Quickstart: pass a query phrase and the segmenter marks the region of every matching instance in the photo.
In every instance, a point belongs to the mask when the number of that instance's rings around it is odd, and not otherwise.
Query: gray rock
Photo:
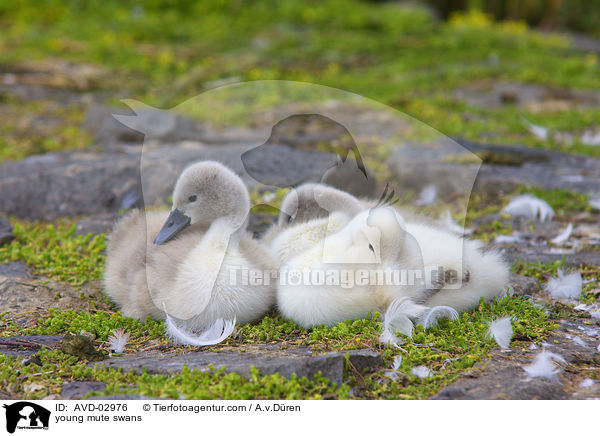
[[[388,165],[401,187],[419,191],[424,185],[435,184],[442,197],[456,193],[470,194],[471,190],[482,193],[492,198],[509,192],[521,185],[531,185],[546,189],[556,189],[567,188],[579,192],[600,192],[600,160],[584,156],[571,155],[550,150],[533,150],[523,147],[496,146],[485,145],[457,139],[464,147],[459,148],[450,140],[437,141],[431,144],[406,144],[397,148],[388,161]],[[478,170],[477,158],[484,162]]]
[[[456,90],[455,94],[457,98],[466,101],[469,105],[490,108],[497,108],[509,104],[524,107],[542,106],[546,104],[555,104],[560,101],[564,108],[565,104],[574,107],[592,107],[600,105],[600,93],[596,92],[554,88],[541,85],[512,82],[493,82],[491,83],[478,83]]]
[[[513,289],[514,295],[532,295],[540,291],[541,287],[537,279],[530,277],[523,276],[515,274],[511,274],[510,279],[510,285]]]
[[[6,263],[4,264],[0,264],[0,276],[21,277],[30,279],[32,276],[26,264],[18,261]]]
[[[105,214],[100,214],[82,218],[76,224],[76,230],[74,234],[79,235],[96,234],[109,233],[119,216],[115,213],[107,213]]]
[[[209,365],[216,369],[224,367],[227,372],[233,372],[249,377],[251,366],[257,368],[262,376],[278,373],[288,379],[293,373],[298,376],[311,378],[319,372],[333,382],[339,386],[343,380],[344,367],[347,354],[350,363],[361,370],[380,366],[384,363],[380,355],[370,350],[354,350],[343,352],[332,352],[320,354],[316,354],[307,347],[282,350],[275,346],[263,346],[252,350],[247,350],[243,352],[227,350],[216,352],[189,352],[182,354],[163,354],[155,352],[145,352],[130,356],[114,358],[98,363],[99,366],[120,368],[124,371],[133,371],[139,374],[144,367],[148,374],[166,374],[181,371],[184,366],[191,369],[208,370]]]
[[[61,397],[65,399],[81,399],[91,392],[102,392],[105,390],[106,384],[103,382],[79,381],[75,381],[64,384],[60,392]]]
[[[0,214],[0,246],[11,242],[15,237],[13,233],[13,229],[11,224],[7,217]]]
[[[147,107],[137,110],[135,114],[131,111],[127,111],[120,108],[114,108],[96,104],[90,104],[82,126],[91,132],[96,142],[103,145],[108,145],[116,143],[127,143],[140,144],[144,141],[156,140],[173,142],[187,139],[196,140],[203,130],[190,119],[179,116],[171,111]],[[127,118],[117,119],[113,115],[129,117]]]
[[[6,163],[0,167],[0,191],[7,194],[0,196],[0,208],[11,215],[31,219],[53,220],[63,216],[94,215],[115,213],[125,205],[142,205],[131,201],[134,195],[142,198],[145,205],[162,205],[167,204],[177,178],[182,170],[194,162],[204,160],[217,160],[239,174],[251,190],[260,182],[277,186],[286,186],[311,181],[319,181],[325,172],[337,164],[333,155],[296,149],[288,146],[275,145],[249,155],[247,162],[242,163],[241,156],[252,147],[244,145],[208,146],[188,143],[152,149],[140,155],[121,153],[101,153],[83,152],[55,153],[30,157],[18,162]],[[345,184],[343,177],[339,183]]]
[[[8,356],[19,357],[29,357],[34,355],[42,348],[55,348],[60,342],[63,336],[59,335],[45,335],[43,336],[13,336],[0,338],[0,354]]]

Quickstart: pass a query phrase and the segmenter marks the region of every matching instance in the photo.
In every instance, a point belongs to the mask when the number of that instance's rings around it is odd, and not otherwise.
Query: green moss
[[[17,335],[54,335],[58,334],[88,332],[93,334],[97,340],[106,341],[108,337],[114,330],[122,329],[129,333],[131,340],[139,339],[145,341],[162,338],[164,333],[164,323],[148,319],[143,322],[132,318],[123,316],[117,312],[95,311],[91,312],[70,310],[49,309],[47,314],[40,317],[36,322],[35,326],[24,329],[13,325],[4,328],[1,334],[2,336]]]
[[[50,394],[59,393],[64,382],[75,380],[92,380],[106,383],[105,395],[134,394],[181,399],[294,399],[347,398],[349,390],[347,386],[338,387],[325,378],[317,375],[312,379],[292,377],[289,381],[278,374],[261,377],[253,367],[249,380],[235,373],[226,374],[223,370],[211,371],[190,370],[185,367],[181,373],[170,375],[152,375],[145,373],[137,375],[132,372],[126,373],[112,368],[108,369],[101,367],[87,367],[85,363],[58,350],[42,350],[38,355],[42,363],[42,367],[31,365],[24,367],[14,358],[0,355],[0,390],[9,393],[14,398],[38,399]],[[27,388],[29,384],[41,385],[43,389],[28,392]]]
[[[65,281],[75,285],[81,285],[91,280],[97,280],[101,279],[105,256],[102,254],[106,245],[104,235],[95,235],[75,236],[75,225],[62,221],[53,224],[29,222],[23,222],[12,220],[15,238],[11,243],[0,247],[0,263],[15,261],[25,262],[37,274],[43,275],[52,279]]]
[[[523,297],[506,297],[489,304],[481,303],[474,311],[463,313],[457,321],[441,321],[438,327],[425,331],[417,325],[412,339],[404,338],[403,350],[383,348],[378,342],[380,331],[380,318],[377,313],[366,319],[343,322],[331,327],[322,326],[307,330],[277,316],[266,316],[257,323],[239,327],[235,335],[223,343],[207,349],[217,350],[234,346],[242,351],[247,344],[266,343],[279,343],[282,347],[307,345],[320,351],[368,348],[379,350],[389,363],[396,355],[403,355],[402,363],[398,373],[402,381],[394,381],[385,375],[383,370],[360,375],[350,366],[348,383],[335,387],[321,377],[311,380],[293,378],[289,381],[278,375],[261,377],[254,371],[249,381],[235,374],[184,370],[181,374],[169,375],[127,374],[114,370],[86,368],[84,363],[57,350],[46,350],[39,353],[43,363],[43,368],[22,367],[13,359],[0,356],[0,375],[4,381],[0,389],[28,398],[39,398],[57,391],[65,380],[94,380],[107,382],[106,394],[126,393],[199,399],[284,398],[426,398],[455,379],[462,372],[483,359],[497,345],[486,335],[489,322],[498,317],[509,316],[513,317],[514,339],[513,346],[519,346],[522,341],[541,341],[553,327],[544,310]],[[1,335],[22,334],[45,334],[78,333],[82,330],[92,332],[105,350],[107,336],[113,329],[122,328],[132,335],[128,352],[155,344],[166,344],[163,323],[148,320],[144,323],[114,313],[98,312],[91,314],[84,312],[52,310],[35,325],[25,330],[15,325],[7,326]],[[25,394],[22,384],[15,383],[18,377],[31,378],[32,382],[46,386],[43,391]],[[424,364],[434,371],[434,377],[421,380],[411,375],[411,367]],[[350,395],[350,386],[355,392]]]

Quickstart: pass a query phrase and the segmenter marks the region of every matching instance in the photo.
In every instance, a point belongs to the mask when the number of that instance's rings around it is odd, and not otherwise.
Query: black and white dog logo
[[[48,429],[51,412],[43,407],[31,402],[22,401],[7,405],[2,405],[6,410],[6,428],[9,433],[14,433],[17,428],[22,429]]]

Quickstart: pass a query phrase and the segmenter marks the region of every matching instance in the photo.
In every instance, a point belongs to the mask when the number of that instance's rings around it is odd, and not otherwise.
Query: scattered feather
[[[437,196],[437,189],[435,185],[431,184],[424,187],[421,191],[418,199],[416,203],[419,206],[426,206],[435,203]]]
[[[573,229],[573,224],[569,223],[566,229],[558,235],[555,238],[551,239],[551,242],[556,245],[561,245],[565,243],[569,238]]]
[[[416,376],[422,379],[430,377],[432,375],[432,371],[427,367],[423,365],[419,365],[421,366],[414,367],[411,369],[411,373]]]
[[[593,386],[595,384],[594,380],[590,379],[591,378],[587,378],[580,383],[580,387],[585,388]]]
[[[580,273],[574,273],[565,275],[561,269],[558,269],[558,278],[552,278],[547,284],[545,290],[551,296],[555,298],[579,298],[582,291],[583,284],[582,281],[582,277]]]
[[[600,344],[598,344],[597,349],[597,350],[600,354]]]
[[[538,348],[538,346],[534,343],[533,343],[527,348],[530,350],[537,350]]]
[[[574,336],[576,337],[573,337],[572,341],[576,344],[584,347],[588,347],[589,346],[582,338],[578,336]]]
[[[443,226],[450,231],[459,235],[471,234],[473,230],[465,228],[461,226],[453,220],[448,210],[445,210],[441,216],[439,220],[442,226]]]
[[[573,309],[577,311],[587,311],[588,309],[588,308],[587,304],[583,303],[574,307]]]
[[[126,332],[122,329],[118,329],[112,332],[111,336],[108,337],[109,346],[112,351],[116,353],[121,353],[124,351],[125,347],[129,340],[130,334]]]
[[[219,317],[209,328],[200,334],[197,335],[186,329],[183,329],[177,326],[172,318],[167,313],[166,318],[166,334],[170,337],[177,343],[185,345],[205,346],[218,344],[226,339],[233,333],[235,325],[236,319],[225,321]]]
[[[384,375],[391,378],[395,380],[398,378],[399,372],[398,370],[400,366],[402,360],[402,356],[398,356],[396,357],[395,357],[390,371],[385,371]]]
[[[592,318],[596,319],[600,319],[600,310],[590,310],[588,313],[590,314]]]
[[[428,330],[428,329],[437,325],[438,321],[442,319],[457,320],[459,316],[457,311],[451,307],[447,306],[435,306],[435,307],[427,309],[418,320],[418,323],[423,326],[424,330]]]
[[[512,321],[511,317],[504,317],[491,322],[487,333],[489,337],[492,337],[501,348],[505,349],[509,348],[510,344],[513,334]]]
[[[580,136],[581,143],[585,145],[596,146],[600,145],[600,131],[587,130]]]
[[[558,354],[546,351],[542,351],[535,357],[531,365],[525,366],[523,368],[529,377],[534,378],[538,377],[552,380],[556,379],[557,374],[562,371],[561,367],[557,364],[567,364],[564,358]]]
[[[600,198],[589,199],[589,204],[596,210],[600,210]]]
[[[499,244],[508,244],[524,242],[525,240],[522,236],[520,232],[516,232],[511,235],[499,235],[494,239],[494,243]]]
[[[389,306],[384,315],[383,331],[379,339],[381,344],[397,346],[405,342],[402,339],[397,337],[398,333],[412,338],[413,324],[409,317],[416,317],[421,310],[421,306],[417,305],[407,298],[396,298]]]
[[[508,214],[515,216],[524,216],[534,220],[539,218],[539,221],[544,222],[547,220],[551,221],[555,213],[551,206],[545,201],[530,194],[525,194],[514,197],[510,202],[502,211]]]
[[[527,120],[528,119],[523,118],[523,121],[529,132],[535,136],[537,138],[541,140],[547,140],[549,136],[549,132],[548,128],[538,125],[533,124]]]

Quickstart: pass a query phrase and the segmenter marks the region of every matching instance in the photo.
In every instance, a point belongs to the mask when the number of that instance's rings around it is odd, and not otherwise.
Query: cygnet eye
[[[370,250],[374,253],[374,246],[373,248],[372,244],[369,243],[369,246],[368,246]]]
[[[189,202],[195,202],[197,200],[197,196],[196,195],[192,195],[188,197]]]
[[[290,215],[289,215],[287,220],[288,224],[290,224],[294,221],[294,217]]]

